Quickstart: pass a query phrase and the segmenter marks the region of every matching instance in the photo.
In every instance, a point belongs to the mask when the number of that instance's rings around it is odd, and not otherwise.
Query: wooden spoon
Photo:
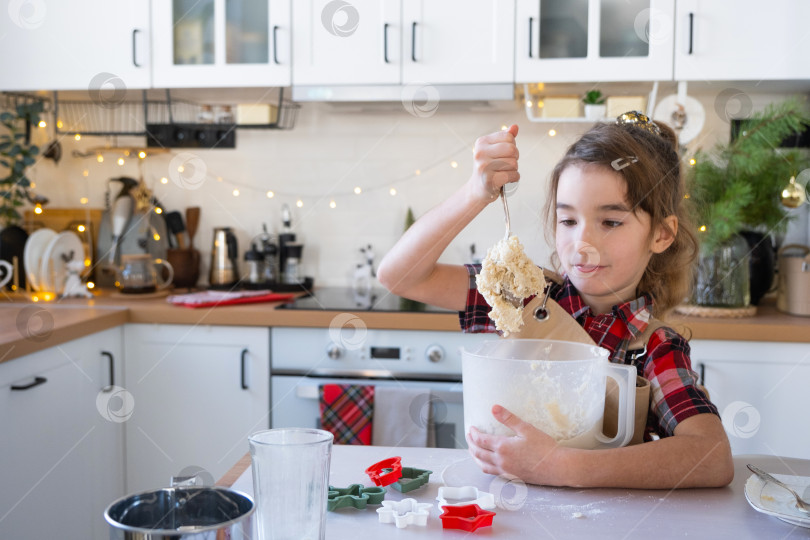
[[[189,238],[189,248],[193,250],[193,240],[199,225],[200,211],[200,207],[188,207],[186,210],[186,228]]]

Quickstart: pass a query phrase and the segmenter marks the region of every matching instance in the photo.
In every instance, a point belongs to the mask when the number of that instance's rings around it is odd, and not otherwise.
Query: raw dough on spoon
[[[477,288],[492,308],[488,316],[495,322],[497,329],[503,332],[505,338],[509,333],[519,331],[522,325],[523,299],[539,294],[545,288],[545,281],[542,269],[537,267],[527,256],[517,236],[513,235],[507,239],[499,240],[488,252],[482,263],[481,273],[476,278]]]

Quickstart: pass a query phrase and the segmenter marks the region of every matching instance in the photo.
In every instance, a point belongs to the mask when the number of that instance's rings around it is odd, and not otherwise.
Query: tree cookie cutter
[[[401,478],[391,485],[392,488],[403,493],[406,493],[414,490],[428,483],[430,475],[433,471],[409,467],[402,467],[402,474]]]
[[[444,529],[457,529],[472,532],[481,527],[492,525],[492,521],[496,513],[481,508],[476,504],[468,504],[470,505],[452,506],[445,506],[440,517]]]
[[[432,504],[428,503],[418,503],[414,498],[407,498],[400,501],[382,501],[382,507],[376,510],[378,514],[380,523],[394,523],[397,528],[404,528],[409,525],[426,526]]]
[[[478,505],[481,509],[488,510],[496,508],[495,499],[493,494],[480,491],[475,486],[455,487],[442,486],[438,490],[437,500],[439,508],[451,506]],[[451,503],[447,502],[448,499],[456,501]]]
[[[370,466],[365,471],[373,483],[377,486],[387,486],[399,480],[402,476],[401,457],[393,457],[381,461]]]
[[[328,487],[327,506],[327,511],[334,511],[341,508],[352,507],[358,509],[365,509],[368,504],[376,505],[381,504],[384,498],[386,491],[385,487],[366,487],[360,484],[352,484],[345,488]]]

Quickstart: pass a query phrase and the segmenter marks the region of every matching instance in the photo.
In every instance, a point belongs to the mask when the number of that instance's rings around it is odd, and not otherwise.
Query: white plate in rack
[[[84,261],[85,257],[84,247],[81,240],[74,232],[65,231],[56,235],[46,248],[42,258],[39,279],[40,289],[61,294],[67,275],[66,258],[70,260],[80,260]]]
[[[23,258],[27,281],[31,284],[32,288],[36,291],[40,290],[40,276],[41,262],[45,251],[50,243],[58,234],[53,230],[48,228],[43,228],[37,230],[30,235],[25,244]]]
[[[745,496],[750,505],[757,511],[774,516],[790,524],[810,529],[810,515],[798,510],[794,497],[786,490],[770,482],[766,482],[756,475],[752,475],[746,482],[744,490]],[[790,486],[793,490],[802,495],[810,484],[810,476],[797,476],[778,474],[772,474],[775,478]]]

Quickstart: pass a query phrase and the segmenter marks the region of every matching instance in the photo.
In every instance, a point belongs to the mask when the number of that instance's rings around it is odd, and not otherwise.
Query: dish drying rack
[[[198,118],[204,106],[189,100],[173,98],[169,89],[165,89],[165,99],[154,99],[154,91],[142,90],[140,100],[127,100],[117,101],[60,99],[57,91],[53,91],[53,111],[56,120],[55,134],[91,136],[147,136],[147,125],[161,124],[159,125],[209,126],[213,124],[199,122]],[[294,127],[300,105],[284,98],[284,88],[279,88],[277,102],[270,105],[276,121],[264,124],[221,124],[233,126],[239,129],[277,129],[288,130]]]

